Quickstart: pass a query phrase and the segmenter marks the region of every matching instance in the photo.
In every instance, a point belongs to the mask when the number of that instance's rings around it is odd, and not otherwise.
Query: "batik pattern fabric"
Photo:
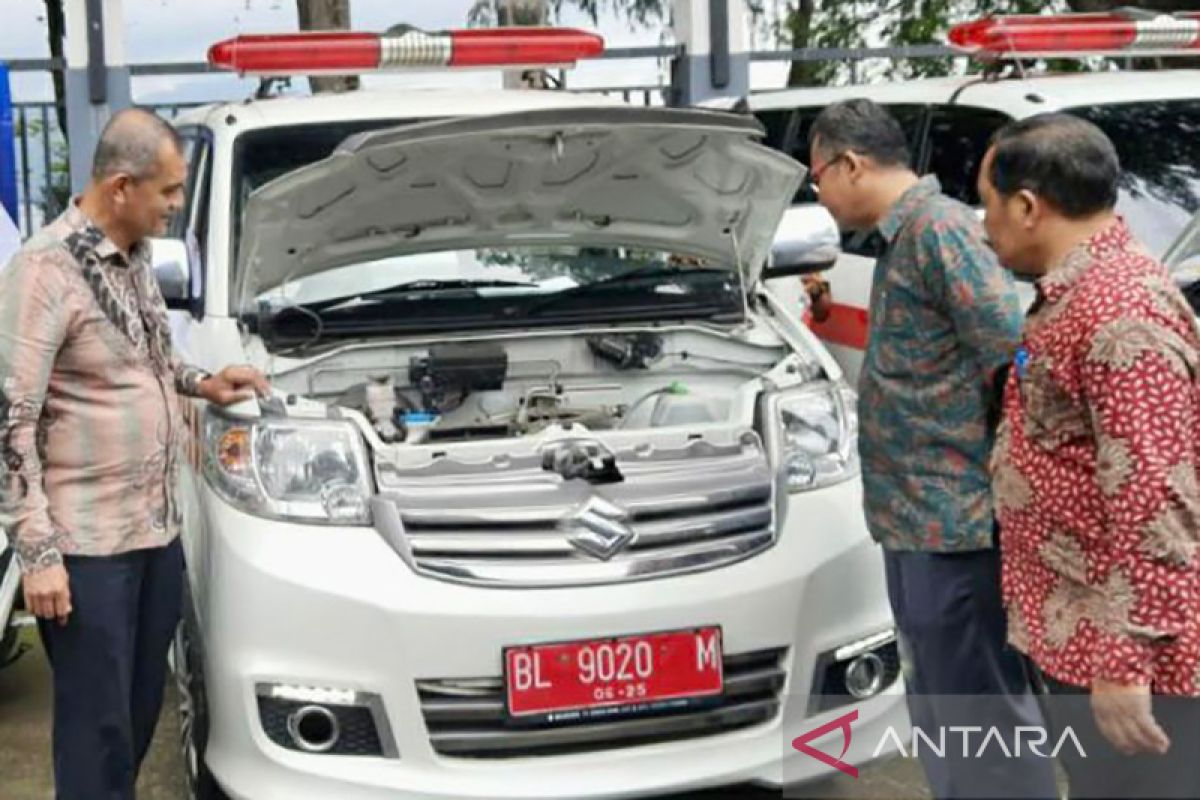
[[[928,176],[903,195],[878,228],[888,245],[876,265],[872,288],[869,341],[859,384],[860,441],[867,521],[873,537],[888,549],[942,552],[971,551],[993,547],[994,525],[988,463],[992,439],[987,419],[993,373],[1010,360],[1019,337],[1021,312],[1011,275],[999,265],[973,210],[943,195],[936,179]]]
[[[180,514],[176,496],[179,460],[188,431],[181,416],[179,395],[195,396],[207,372],[181,364],[174,355],[165,304],[153,275],[147,243],[139,243],[125,254],[75,206],[30,239],[0,275],[0,522],[12,542],[23,570],[27,573],[60,563],[64,554],[105,555],[165,545],[179,533]]]
[[[1165,270],[1137,244],[1122,220],[1103,229],[1038,282],[1038,293],[1006,387],[1003,417],[993,461],[997,510],[1001,526],[1004,595],[1010,622],[1010,641],[1058,681],[1089,688],[1097,679],[1127,685],[1151,685],[1159,694],[1200,695],[1200,493],[1197,476],[1200,453],[1200,337],[1191,309]]]

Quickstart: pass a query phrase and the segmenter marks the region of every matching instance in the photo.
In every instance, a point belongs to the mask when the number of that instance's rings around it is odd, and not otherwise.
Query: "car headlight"
[[[807,491],[843,481],[859,475],[858,442],[858,424],[855,393],[842,382],[822,381],[768,397],[769,419],[774,422],[777,452],[786,487],[793,492]]]
[[[250,513],[271,518],[297,520],[317,524],[370,525],[369,501],[371,486],[365,443],[351,423],[334,420],[292,420],[232,418],[210,410],[205,417],[204,472],[209,483],[227,502]]]

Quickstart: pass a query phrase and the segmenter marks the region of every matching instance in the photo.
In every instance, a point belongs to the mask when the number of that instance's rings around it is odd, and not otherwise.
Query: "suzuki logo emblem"
[[[635,538],[635,533],[628,524],[629,513],[623,508],[601,497],[594,496],[564,522],[569,532],[569,541],[573,546],[597,559],[608,560]]]

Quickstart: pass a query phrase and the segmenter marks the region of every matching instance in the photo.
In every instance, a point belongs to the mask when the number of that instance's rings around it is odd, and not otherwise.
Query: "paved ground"
[[[16,663],[0,672],[0,797],[4,800],[49,800],[53,797],[49,751],[50,692],[48,667],[34,631],[28,628],[24,633],[28,650]],[[911,798],[924,796],[922,780],[913,762],[895,761],[887,765],[864,771],[859,780],[839,779],[813,786],[807,795],[812,798]],[[138,800],[178,800],[182,797],[181,766],[176,744],[178,727],[174,712],[174,698],[169,695],[150,755],[139,784]],[[779,793],[748,787],[733,787],[719,790],[675,796],[669,800],[779,800]]]
[[[0,673],[0,796],[6,800],[49,800],[53,798],[50,757],[50,687],[48,666],[34,630],[27,628],[23,635],[29,650],[15,663]],[[139,785],[138,800],[178,800],[183,797],[180,759],[175,745],[178,728],[172,705],[173,698],[167,698],[169,713],[165,713],[157,730],[155,742]]]

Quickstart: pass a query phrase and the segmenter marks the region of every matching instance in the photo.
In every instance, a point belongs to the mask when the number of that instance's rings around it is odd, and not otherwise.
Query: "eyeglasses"
[[[818,168],[813,169],[809,172],[807,182],[809,187],[814,195],[819,195],[820,191],[820,182],[827,171],[833,166],[848,156],[851,151],[843,151],[836,154],[822,165]]]

